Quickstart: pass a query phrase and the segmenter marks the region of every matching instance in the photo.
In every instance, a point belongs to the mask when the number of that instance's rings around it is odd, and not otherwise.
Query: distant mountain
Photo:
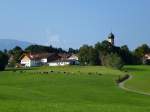
[[[32,43],[24,41],[20,41],[11,39],[0,39],[0,50],[4,50],[5,49],[9,50],[15,47],[15,46],[19,46],[24,49],[25,48],[30,45],[32,44]]]

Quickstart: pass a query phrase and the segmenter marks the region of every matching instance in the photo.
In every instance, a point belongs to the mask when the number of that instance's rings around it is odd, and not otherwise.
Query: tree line
[[[150,53],[150,47],[146,44],[144,44],[136,48],[135,50],[131,51],[129,49],[127,45],[122,45],[124,46],[118,47],[113,45],[109,42],[105,40],[106,41],[99,42],[94,45],[95,46],[83,45],[79,50],[79,58],[81,65],[102,65],[112,67],[119,69],[120,69],[124,66],[122,65],[134,65],[143,64],[143,58],[145,54]]]
[[[143,56],[148,53],[150,53],[150,47],[146,44],[144,44],[136,48],[135,50],[131,51],[129,49],[127,45],[124,45],[120,47],[114,46],[110,43],[108,41],[104,41],[100,42],[97,42],[94,46],[84,45],[78,49],[69,48],[67,51],[62,49],[63,48],[56,48],[50,45],[50,46],[35,45],[31,45],[24,49],[20,48],[22,47],[17,46],[10,50],[8,50],[0,51],[0,70],[4,70],[4,69],[6,66],[13,67],[18,63],[20,63],[20,58],[23,53],[40,53],[44,52],[51,53],[71,53],[78,54],[79,60],[81,65],[102,65],[115,68],[120,69],[124,66],[122,65],[132,65],[143,64]]]

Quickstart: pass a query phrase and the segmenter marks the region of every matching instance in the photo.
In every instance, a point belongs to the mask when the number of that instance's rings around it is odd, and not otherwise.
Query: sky
[[[99,41],[102,41],[106,39],[110,32],[113,32],[115,36],[115,44],[118,46],[124,45],[128,45],[131,50],[138,46],[144,43],[150,44],[150,0],[0,0],[0,39],[14,39],[36,43],[44,45],[52,45],[57,47],[61,47],[66,49],[70,47],[74,48],[78,48],[84,44],[93,45]]]

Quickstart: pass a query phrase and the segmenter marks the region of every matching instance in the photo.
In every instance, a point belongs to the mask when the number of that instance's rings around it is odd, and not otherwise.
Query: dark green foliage
[[[16,47],[9,51],[9,55],[12,56],[13,56],[13,58],[12,62],[9,62],[14,64],[16,63],[19,63],[21,61],[19,59],[23,53],[24,52],[21,47],[17,46]]]
[[[21,47],[17,46],[13,48],[13,49],[8,52],[9,58],[9,62],[8,67],[15,67],[17,63],[20,63],[20,58],[21,56],[24,52]]]
[[[140,46],[135,49],[134,53],[137,57],[141,58],[142,57],[147,53],[150,53],[150,49],[148,45],[146,44],[144,44]]]
[[[97,50],[91,46],[85,45],[83,45],[79,50],[79,60],[81,65],[98,65],[99,61],[98,55],[99,57]]]
[[[100,43],[101,42],[99,42],[95,44],[95,49],[101,53],[105,55],[106,54],[109,52],[109,53],[112,52],[113,52],[114,46],[110,45],[112,44],[107,41],[104,41]]]
[[[76,54],[80,51],[77,49],[69,48],[68,53],[71,53]]]
[[[130,77],[127,73],[126,75],[121,76],[120,75],[116,81],[118,84],[126,80]]]
[[[4,53],[0,51],[0,71],[3,71],[8,63],[8,56]]]
[[[79,60],[81,65],[87,65],[89,62],[88,51],[89,53],[89,46],[87,45],[82,45],[84,46],[80,47],[79,52]]]
[[[98,65],[100,61],[99,60],[99,55],[96,49],[92,47],[90,47],[89,50],[88,54],[89,56],[89,65]]]
[[[131,51],[130,51],[127,45],[123,45],[125,46],[121,46],[120,49],[120,53],[119,53],[123,61],[126,65],[134,64],[135,62],[133,61],[137,58],[134,56],[133,55]]]
[[[51,52],[56,53],[65,53],[66,51],[61,48],[55,48],[51,46],[47,47],[49,46],[35,45],[32,45],[28,46],[25,50],[26,52],[39,53],[46,52],[53,53]]]
[[[150,60],[145,60],[144,59],[143,64],[148,65],[150,65]]]
[[[107,54],[104,58],[103,62],[105,62],[103,64],[108,67],[111,67],[117,69],[121,69],[122,68],[124,64],[121,58],[121,56],[120,58],[118,54],[116,54],[110,53],[112,54]]]
[[[133,54],[136,59],[136,63],[138,64],[142,64],[143,62],[143,58],[145,54],[150,53],[150,47],[146,44],[144,44],[136,48],[133,52]]]

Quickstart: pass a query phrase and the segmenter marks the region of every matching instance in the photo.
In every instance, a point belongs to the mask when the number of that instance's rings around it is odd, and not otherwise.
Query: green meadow
[[[64,67],[44,67],[28,69],[6,69],[8,70],[0,73],[0,112],[150,112],[150,96],[140,94],[123,90],[119,88],[115,81],[120,75],[124,75],[125,73],[121,71],[103,67],[97,66],[96,67],[90,66],[86,67],[80,66],[68,66]],[[150,75],[149,66],[128,66],[123,69],[129,71],[130,74],[133,74],[133,79],[129,80],[125,85],[127,87],[143,91],[150,92],[149,84],[150,80]]]
[[[132,79],[128,81],[127,82],[125,85],[125,87],[130,88],[128,89],[135,90],[141,92],[149,93],[150,95],[150,66],[126,66],[128,67],[124,68],[128,70],[131,75],[132,73]]]

